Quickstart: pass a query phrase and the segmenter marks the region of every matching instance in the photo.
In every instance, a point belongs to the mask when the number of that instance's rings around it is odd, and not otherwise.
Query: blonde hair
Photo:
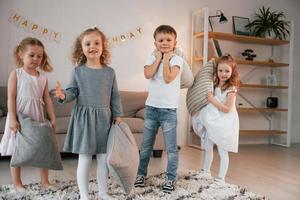
[[[87,29],[80,34],[75,40],[72,52],[72,63],[76,66],[82,65],[86,63],[87,59],[83,52],[82,45],[82,41],[83,37],[94,32],[99,34],[101,38],[102,42],[102,53],[100,57],[100,63],[104,65],[106,65],[110,63],[110,54],[108,46],[108,41],[106,37],[102,31],[100,31],[96,26],[95,28],[91,28]]]
[[[231,77],[225,82],[221,89],[223,91],[224,91],[232,87],[234,87],[237,89],[238,89],[240,85],[239,72],[238,74],[237,64],[235,60],[231,55],[227,54],[226,54],[222,56],[217,60],[217,67],[215,76],[214,81],[214,87],[218,86],[220,82],[220,80],[217,74],[219,64],[221,63],[225,63],[229,65],[231,67],[232,71]]]
[[[50,60],[45,50],[44,46],[41,41],[36,38],[30,37],[26,37],[28,38],[24,38],[20,43],[20,44],[15,47],[13,54],[14,61],[17,67],[19,68],[23,67],[24,64],[23,61],[20,56],[20,52],[21,53],[27,52],[26,51],[27,46],[39,46],[43,48],[43,55],[41,63],[39,67],[42,70],[46,72],[50,72],[54,69],[53,68],[50,63]]]

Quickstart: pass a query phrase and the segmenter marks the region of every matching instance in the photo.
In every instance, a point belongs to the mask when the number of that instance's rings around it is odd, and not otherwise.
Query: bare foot
[[[20,192],[24,192],[27,190],[22,186],[24,185],[15,185],[14,187],[15,191]]]
[[[42,188],[49,189],[53,187],[55,185],[51,184],[48,180],[47,182],[43,182],[41,183],[42,187]]]

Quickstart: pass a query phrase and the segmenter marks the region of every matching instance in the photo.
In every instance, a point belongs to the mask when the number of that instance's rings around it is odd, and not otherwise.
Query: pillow
[[[49,121],[43,123],[35,121],[21,114],[18,114],[18,119],[20,123],[21,131],[17,133],[16,138],[15,148],[12,157],[11,162],[11,166],[31,166],[41,168],[45,168],[55,170],[61,170],[63,169],[60,155],[58,149],[55,134],[51,125]]]
[[[188,88],[192,86],[193,85],[194,77],[192,73],[191,69],[185,58],[185,56],[183,52],[177,48],[175,48],[174,53],[175,54],[183,58],[183,66],[181,77],[181,84],[180,88],[182,89],[184,88]],[[155,49],[152,53],[154,56],[156,51],[156,50]]]
[[[4,116],[6,116],[8,112],[7,103],[7,87],[0,87],[0,108],[2,111]]]
[[[125,122],[122,122],[118,125],[113,124],[111,127],[108,139],[107,148],[107,163],[109,170],[112,175],[123,189],[127,195],[131,192],[136,178],[138,168],[139,160],[139,153],[138,148],[135,142],[135,140],[128,126]]]
[[[136,118],[139,118],[144,119],[145,114],[146,110],[146,108],[142,108],[144,109],[140,109],[136,114]]]
[[[189,88],[193,85],[194,79],[194,77],[192,73],[191,68],[187,62],[185,56],[183,52],[177,48],[174,51],[175,54],[183,58],[183,67],[181,77],[181,89],[185,88]]]
[[[205,106],[208,104],[207,94],[213,90],[213,76],[216,64],[214,59],[212,59],[203,66],[196,75],[194,81],[193,86],[188,89],[186,97],[186,102],[189,113],[193,116],[197,113]]]

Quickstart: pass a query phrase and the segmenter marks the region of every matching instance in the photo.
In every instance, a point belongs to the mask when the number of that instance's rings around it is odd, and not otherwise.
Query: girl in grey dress
[[[64,93],[61,89],[59,82],[56,87],[56,96],[61,103],[69,102],[76,99],[77,103],[73,109],[67,134],[64,145],[64,151],[79,154],[77,174],[77,178],[81,199],[89,199],[88,194],[89,170],[92,160],[92,155],[96,155],[97,159],[97,175],[99,190],[99,194],[102,199],[113,199],[107,193],[106,181],[108,173],[106,165],[106,149],[108,136],[112,120],[117,124],[121,121],[120,117],[122,114],[120,103],[120,98],[117,85],[115,73],[113,69],[107,65],[109,61],[109,54],[107,46],[107,40],[104,34],[97,28],[91,28],[86,30],[76,39],[72,54],[72,58],[73,64],[77,66],[72,72],[70,82]]]

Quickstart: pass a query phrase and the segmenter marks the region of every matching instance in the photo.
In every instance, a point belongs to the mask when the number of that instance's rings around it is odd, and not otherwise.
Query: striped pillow
[[[188,110],[191,115],[192,116],[199,112],[202,108],[208,104],[208,102],[207,98],[208,92],[211,92],[213,88],[213,75],[215,68],[216,64],[214,59],[212,59],[203,66],[195,76],[193,86],[188,89],[186,98],[186,102]]]

